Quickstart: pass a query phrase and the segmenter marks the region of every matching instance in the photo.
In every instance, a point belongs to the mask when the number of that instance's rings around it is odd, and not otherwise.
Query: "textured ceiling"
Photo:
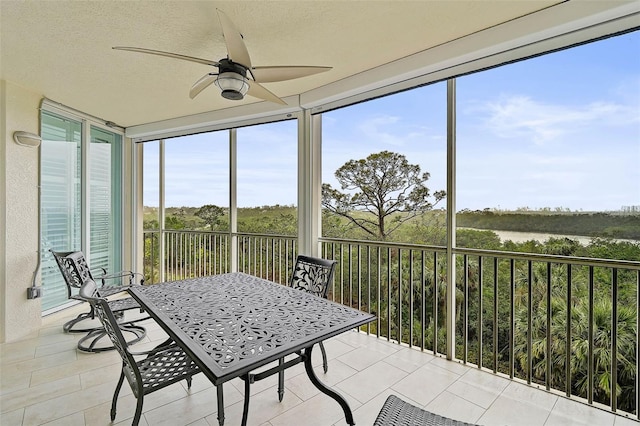
[[[227,55],[215,8],[224,11],[242,33],[254,66],[283,65],[320,65],[334,67],[330,72],[287,82],[264,84],[268,89],[281,97],[300,94],[407,56],[546,8],[560,2],[556,0],[540,1],[283,1],[233,1],[223,2],[201,1],[37,1],[23,2],[0,0],[1,30],[1,77],[60,103],[126,127],[237,106],[238,102],[221,99],[218,89],[212,85],[192,101],[188,95],[191,85],[203,75],[216,69],[204,65],[151,55],[112,50],[112,46],[134,46],[217,60]],[[239,104],[260,102],[248,97]]]

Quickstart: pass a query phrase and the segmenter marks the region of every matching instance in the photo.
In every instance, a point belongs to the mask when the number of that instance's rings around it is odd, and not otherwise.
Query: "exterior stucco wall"
[[[28,287],[32,284],[34,272],[38,263],[38,188],[39,148],[20,146],[13,141],[13,133],[18,130],[39,134],[39,109],[42,96],[6,81],[2,80],[0,84],[0,132],[2,139],[0,150],[0,235],[0,342],[14,341],[36,332],[41,325],[41,299],[28,300],[26,296]]]

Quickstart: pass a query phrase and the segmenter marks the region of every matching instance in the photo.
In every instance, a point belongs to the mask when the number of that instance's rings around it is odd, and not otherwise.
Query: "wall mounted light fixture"
[[[17,131],[13,133],[13,139],[18,145],[30,147],[37,147],[40,145],[42,138],[38,135],[33,133],[21,131]]]

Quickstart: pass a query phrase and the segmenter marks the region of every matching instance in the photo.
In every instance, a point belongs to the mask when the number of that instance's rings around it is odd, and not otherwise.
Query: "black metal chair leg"
[[[101,327],[99,326],[95,327],[83,328],[72,328],[77,324],[83,321],[94,318],[93,307],[89,312],[85,312],[80,314],[75,318],[63,324],[63,331],[66,333],[85,333],[90,332]]]
[[[141,416],[143,404],[143,399],[142,390],[140,390],[140,394],[137,399],[136,410],[132,424],[132,426],[138,426]]]
[[[111,419],[112,423],[115,420],[116,414],[117,399],[122,385],[124,380],[124,371],[122,371],[117,385],[114,393],[110,414]]]
[[[115,346],[95,347],[99,340],[107,336],[103,327],[92,330],[78,341],[77,348],[79,351],[93,353],[108,351],[115,349]],[[136,343],[143,339],[146,335],[146,330],[144,327],[137,325],[128,325],[122,324],[120,328],[122,332],[127,332],[131,333],[136,337],[126,342],[129,345]],[[90,341],[88,345],[84,343]]]

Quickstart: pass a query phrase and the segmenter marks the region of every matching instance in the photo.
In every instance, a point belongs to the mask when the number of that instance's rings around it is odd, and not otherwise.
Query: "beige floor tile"
[[[303,402],[292,393],[286,394],[282,402],[278,402],[277,392],[268,390],[252,395],[249,402],[248,420],[247,425],[251,425],[256,426],[264,424],[274,417],[281,415],[290,409],[302,403]],[[241,400],[225,409],[225,424],[234,425],[240,425],[243,412],[243,400]],[[207,421],[214,426],[218,424],[217,413],[207,417]]]
[[[441,393],[424,408],[429,411],[436,414],[453,419],[469,423],[476,424],[481,416],[485,412],[485,408],[477,405],[455,394],[453,394],[447,391]]]
[[[43,426],[85,426],[85,418],[83,412],[79,412],[68,416],[43,424]]]
[[[36,348],[35,357],[41,357],[54,354],[62,352],[75,350],[77,346],[77,340],[72,337],[62,341],[45,345],[41,345]]]
[[[34,386],[58,379],[69,375],[86,373],[98,369],[98,370],[115,365],[121,365],[122,361],[118,354],[114,351],[92,354],[78,353],[74,350],[77,359],[55,366],[50,366],[37,370],[32,373],[31,385]]]
[[[188,424],[190,425],[187,426],[210,426],[210,424],[203,418],[199,419],[194,422]]]
[[[459,375],[450,371],[428,363],[410,375],[390,386],[392,389],[418,402],[420,406],[425,406],[460,378]]]
[[[15,371],[8,368],[0,369],[0,396],[3,396],[9,393],[28,388],[30,384],[31,375],[20,372]]]
[[[68,350],[59,353],[17,362],[3,367],[3,369],[10,369],[16,372],[28,374],[35,371],[52,367],[59,367],[65,364],[72,363],[78,358],[75,350]]]
[[[24,407],[16,410],[0,414],[0,424],[8,426],[16,426],[21,425],[24,415]]]
[[[478,422],[484,425],[498,425],[521,426],[535,426],[544,425],[550,414],[550,409],[546,409],[536,404],[532,404],[525,399],[514,398],[514,395],[508,395],[505,391],[480,418]]]
[[[113,382],[119,378],[122,370],[122,362],[112,364],[82,372],[79,374],[81,382],[82,388],[87,388],[108,382]]]
[[[386,362],[409,373],[410,373],[430,362],[434,359],[433,355],[415,348],[409,348],[405,347],[390,355],[385,358],[385,362]]]
[[[633,418],[625,417],[619,415],[615,417],[614,426],[638,426],[639,420],[634,416]]]
[[[473,385],[474,384],[464,383],[460,379],[449,386],[446,390],[448,393],[483,408],[483,410],[489,408],[492,403],[499,397],[500,392],[491,389],[487,390]]]
[[[306,372],[286,380],[285,381],[285,399],[288,392],[293,392],[296,396],[305,401],[321,392],[312,384]],[[325,375],[320,368],[316,373],[319,380],[330,387],[332,387],[357,373],[357,371],[338,360],[333,360],[329,366],[328,372]]]
[[[74,393],[81,389],[80,379],[78,375],[73,375],[56,380],[43,385],[31,387],[3,395],[1,405],[3,412],[17,409],[21,407],[26,407],[35,404],[41,403],[45,404],[53,398],[59,397],[63,395]]]
[[[336,338],[333,338],[323,342],[327,355],[327,359],[330,360],[337,358],[340,356],[353,350],[354,348],[353,346],[348,344],[343,341]],[[314,348],[313,357],[321,357],[321,353],[319,348]],[[314,366],[315,364],[315,358],[314,360]]]
[[[407,373],[386,363],[381,361],[339,383],[335,387],[337,391],[346,393],[354,397],[361,403],[366,403],[392,385],[407,377]]]
[[[34,358],[36,353],[37,345],[36,339],[29,339],[31,340],[0,345],[0,366],[6,366],[12,363],[29,360]]]
[[[466,365],[461,362],[457,361],[450,361],[440,355],[434,357],[431,364],[450,371],[457,374],[462,375],[466,373],[471,369],[477,368],[470,365]]]
[[[29,425],[49,422],[89,408],[109,400],[115,387],[115,383],[106,383],[94,387],[70,393],[50,399],[46,401],[28,406],[25,411],[24,424]]]
[[[476,387],[499,393],[503,391],[509,385],[510,381],[509,379],[499,376],[487,371],[474,368],[470,368],[460,377],[460,382],[470,384]]]
[[[603,411],[590,409],[584,404],[576,401],[572,401],[562,397],[559,397],[550,414],[544,426],[573,426],[589,426],[593,425],[606,426],[613,426],[615,421],[615,415]]]
[[[210,416],[217,412],[217,397],[216,388],[212,388],[199,392],[169,403],[148,411],[144,415],[146,420],[150,425],[159,426],[165,425],[172,426],[186,425],[201,418]],[[225,407],[231,406],[242,399],[242,396],[230,386],[224,386],[224,399]]]
[[[537,388],[528,386],[524,384],[515,382],[510,382],[501,395],[506,395],[510,398],[527,402],[527,404],[534,405],[548,411],[552,410],[558,399],[558,396]]]
[[[273,426],[289,426],[293,425],[300,426],[330,426],[338,422],[344,424],[344,413],[340,405],[333,399],[323,394],[321,394],[299,404],[282,414],[271,419],[270,422]],[[359,408],[360,403],[348,395],[343,394],[352,410]],[[355,423],[359,425],[364,424],[354,417]]]
[[[354,369],[361,371],[377,363],[385,358],[389,355],[366,347],[360,347],[336,358],[340,361]]]

